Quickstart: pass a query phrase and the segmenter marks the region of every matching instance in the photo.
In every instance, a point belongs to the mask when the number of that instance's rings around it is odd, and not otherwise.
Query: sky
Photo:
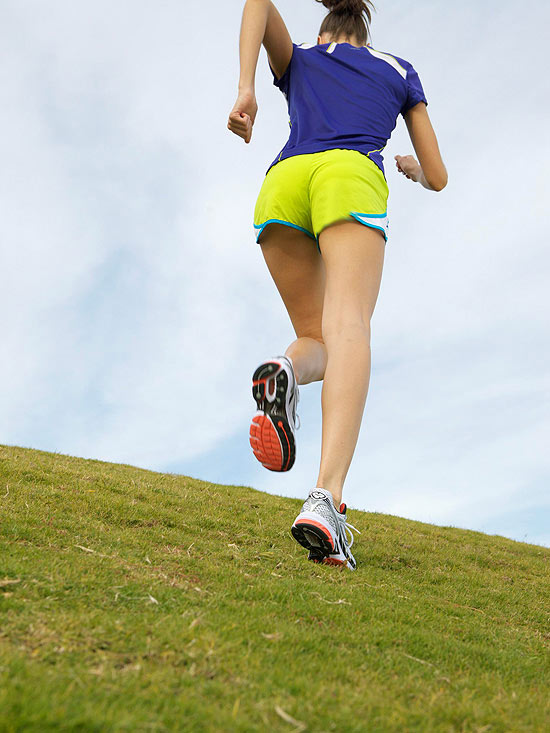
[[[281,354],[296,336],[252,234],[253,209],[265,172],[289,136],[285,98],[274,86],[262,48],[255,85],[259,109],[250,146],[227,130],[227,119],[236,98],[239,68],[238,42],[243,2],[182,3],[133,1],[5,0],[0,1],[0,307],[3,314],[0,371],[0,443],[122,463],[304,499],[315,484],[320,459],[321,383],[301,386],[296,466],[284,475],[267,471],[255,460],[248,443],[248,427],[256,406],[251,395],[251,372],[264,359]],[[466,528],[550,547],[550,453],[549,236],[550,97],[545,69],[550,6],[541,0],[471,2],[379,1],[372,25],[372,47],[406,58],[418,70],[449,177],[448,187],[436,194],[396,173],[392,156],[414,153],[402,117],[384,153],[389,187],[390,231],[381,290],[373,320],[371,384],[361,432],[343,493],[349,508],[380,512],[445,526]],[[276,2],[295,43],[314,43],[326,9],[311,0]]]

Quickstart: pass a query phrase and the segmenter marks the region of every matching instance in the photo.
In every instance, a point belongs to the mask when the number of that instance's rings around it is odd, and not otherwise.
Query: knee
[[[371,330],[370,323],[370,319],[367,321],[360,316],[346,316],[342,315],[337,317],[328,318],[323,321],[322,328],[322,333],[325,344],[335,340],[341,340],[357,342],[370,345]]]

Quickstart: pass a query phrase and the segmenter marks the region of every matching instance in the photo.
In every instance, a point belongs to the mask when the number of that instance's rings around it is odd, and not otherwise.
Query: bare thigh
[[[342,326],[356,325],[368,329],[380,288],[385,249],[384,236],[380,231],[357,222],[341,221],[324,229],[319,236],[319,244],[326,271],[325,293],[322,326],[322,332],[325,339],[330,333],[339,331]]]
[[[272,223],[266,226],[260,238],[262,252],[271,275],[285,305],[297,337],[309,337],[322,342],[322,319],[326,276],[324,263],[314,240],[301,231],[282,224]]]

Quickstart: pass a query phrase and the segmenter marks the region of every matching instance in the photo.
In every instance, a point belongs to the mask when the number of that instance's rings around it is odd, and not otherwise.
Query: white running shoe
[[[257,459],[268,469],[274,471],[289,471],[295,462],[296,448],[295,432],[300,423],[296,413],[299,392],[291,360],[285,356],[280,356],[265,361],[254,371],[252,393],[257,405],[257,410],[252,419],[250,427],[250,444]]]
[[[293,524],[291,530],[293,537],[309,551],[308,559],[313,561],[327,564],[344,566],[352,570],[356,570],[356,562],[350,550],[354,540],[352,529],[361,534],[358,530],[346,521],[347,507],[343,502],[340,506],[340,511],[336,510],[332,496],[329,491],[321,488],[314,488],[309,494]],[[351,538],[346,537],[348,531]]]

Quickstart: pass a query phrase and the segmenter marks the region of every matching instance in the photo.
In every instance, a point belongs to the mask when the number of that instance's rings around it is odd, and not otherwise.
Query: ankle
[[[339,511],[342,500],[342,492],[335,492],[329,488],[325,488],[319,485],[315,488],[319,488],[329,492],[332,495],[333,503],[337,511]]]

